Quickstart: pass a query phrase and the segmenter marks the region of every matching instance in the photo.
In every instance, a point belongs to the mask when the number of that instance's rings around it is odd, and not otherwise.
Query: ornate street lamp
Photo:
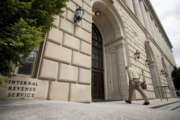
[[[80,7],[78,7],[75,12],[74,19],[74,23],[79,23],[77,22],[81,21],[84,14],[84,9],[83,9]]]

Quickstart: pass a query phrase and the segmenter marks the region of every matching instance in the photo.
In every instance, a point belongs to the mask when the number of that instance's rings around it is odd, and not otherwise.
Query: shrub
[[[1,75],[0,76],[0,87],[5,87],[7,83],[8,79],[9,78]]]
[[[180,90],[180,68],[175,68],[173,72],[172,73],[173,81],[176,89],[179,90]]]
[[[52,25],[53,19],[53,15],[58,14],[62,12],[62,8],[65,7],[67,0],[2,0],[0,3],[0,36],[0,73],[4,75],[10,75],[14,65],[16,66],[22,63],[23,59],[35,48],[39,46],[43,39],[45,34],[49,30]]]

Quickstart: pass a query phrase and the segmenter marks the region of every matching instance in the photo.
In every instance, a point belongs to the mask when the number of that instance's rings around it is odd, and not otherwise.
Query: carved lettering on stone
[[[11,98],[33,98],[35,95],[37,85],[38,87],[37,81],[25,80],[9,80],[8,83],[9,84],[8,87],[8,94],[7,96]]]

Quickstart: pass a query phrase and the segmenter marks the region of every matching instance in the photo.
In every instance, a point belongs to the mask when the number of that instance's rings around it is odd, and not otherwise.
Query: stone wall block
[[[72,50],[69,49],[53,43],[49,42],[47,42],[47,46],[45,52],[45,57],[60,61],[67,62],[65,63],[70,63],[71,62]]]
[[[48,37],[48,39],[59,44],[63,43],[62,42],[63,36],[63,32],[59,30],[58,29],[53,27],[50,31]]]
[[[72,84],[71,85],[71,94],[70,99],[71,101],[82,102],[90,102],[91,100],[91,87],[87,85]]]
[[[89,83],[87,84],[91,83],[91,70],[87,70],[82,68],[80,70],[80,74],[79,81],[82,83]]]
[[[92,14],[92,7],[90,6],[85,2],[83,4],[83,8],[87,11]],[[87,0],[87,1],[88,1],[89,0]]]
[[[78,6],[82,6],[82,0],[73,0]]]
[[[80,40],[68,34],[65,34],[64,39],[64,45],[73,49],[79,50],[80,46]]]
[[[73,64],[76,65],[88,68],[91,68],[91,57],[80,53],[78,52],[73,52]]]
[[[85,11],[83,18],[89,22],[92,23],[92,15],[86,12]]]
[[[68,101],[69,95],[69,83],[56,82],[52,82],[50,88],[49,99],[51,100],[55,100]]]
[[[91,45],[85,42],[81,41],[81,52],[86,53],[86,54],[91,55]]]
[[[75,11],[77,7],[76,8],[76,4],[70,1],[67,3],[67,8],[73,10],[71,11]]]
[[[61,23],[60,28],[69,33],[73,34],[74,30],[74,24],[66,19],[62,18],[61,21]]]
[[[92,24],[84,20],[82,20],[82,27],[88,31],[88,32],[92,32]]]
[[[57,79],[58,67],[58,62],[55,62],[50,60],[44,59],[42,65],[41,72],[40,73],[40,77],[44,78]]]
[[[37,85],[36,93],[34,98],[37,99],[47,99],[48,90],[49,84],[49,82],[44,80],[39,80],[37,81],[38,87]]]
[[[91,6],[91,0],[85,0],[84,3],[90,6]]]
[[[80,38],[83,39],[83,40],[89,42],[87,43],[91,43],[91,33],[90,33],[79,27],[76,27],[75,31],[75,35]]]
[[[61,67],[59,79],[61,80],[76,81],[78,80],[78,67],[73,66],[65,64],[61,64]]]
[[[69,10],[67,10],[67,19],[68,19],[73,22],[74,20],[74,15],[75,13]]]

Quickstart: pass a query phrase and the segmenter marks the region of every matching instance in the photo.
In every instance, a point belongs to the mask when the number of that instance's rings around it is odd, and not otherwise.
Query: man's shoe
[[[144,105],[149,105],[151,103],[149,102],[144,102],[143,106]]]
[[[131,101],[127,100],[125,100],[126,103],[131,104]]]

